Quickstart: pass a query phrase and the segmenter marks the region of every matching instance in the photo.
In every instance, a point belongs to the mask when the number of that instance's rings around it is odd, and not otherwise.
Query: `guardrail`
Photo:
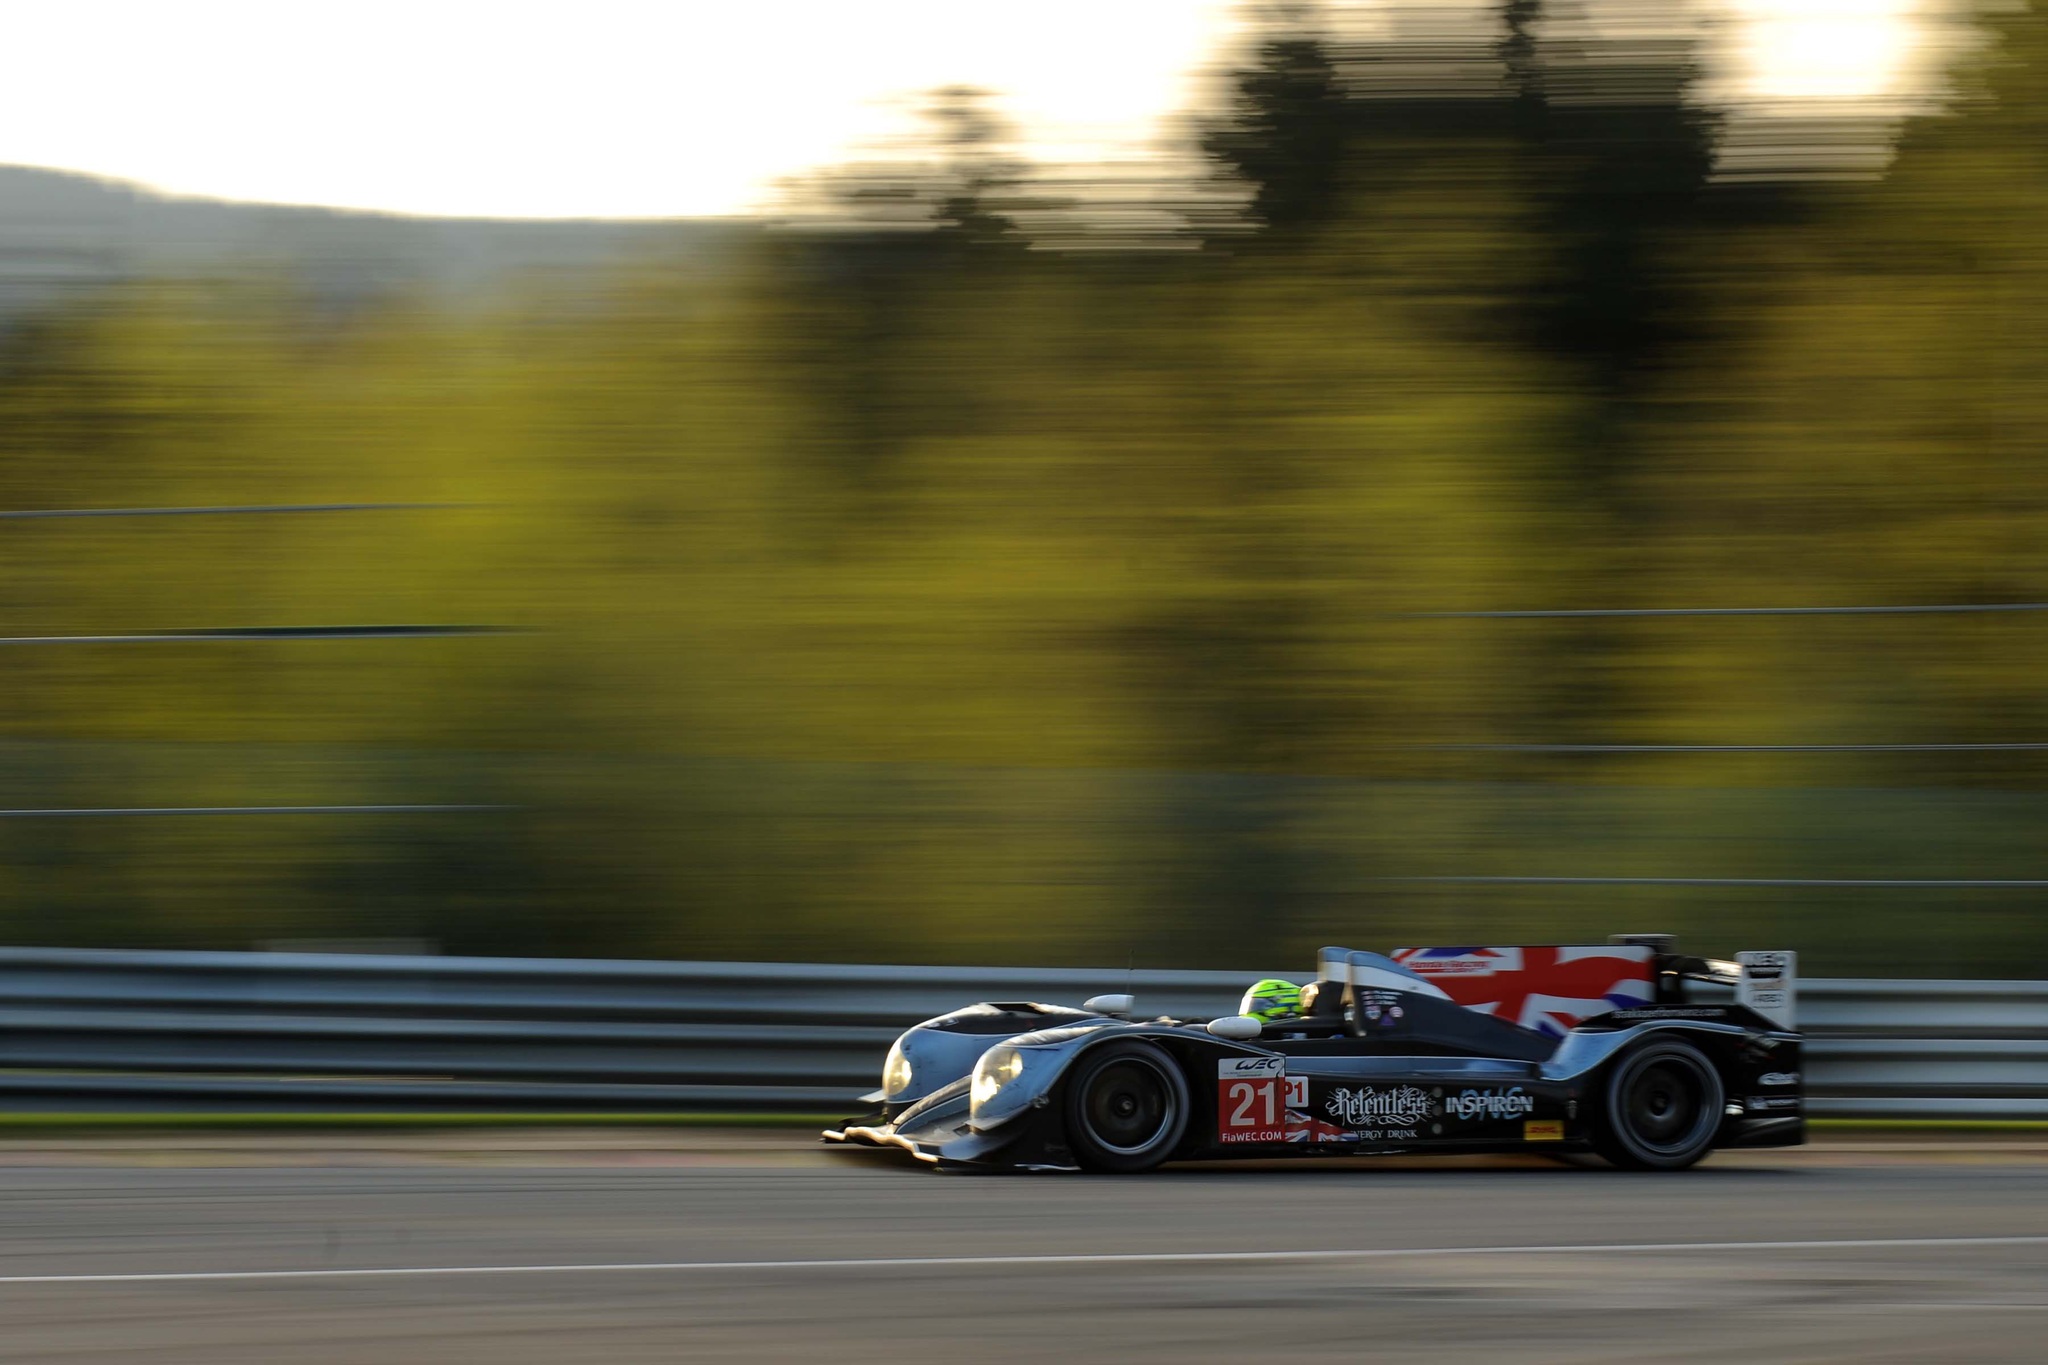
[[[0,948],[0,1108],[17,1111],[478,1112],[840,1111],[876,1083],[886,1046],[908,1024],[972,1001],[1034,999],[1071,1004],[1098,992],[1133,989],[1144,1011],[1202,1017],[1227,1012],[1258,973],[367,956],[299,953],[178,953]],[[1835,1117],[2048,1118],[2048,982],[1806,980],[1799,985],[1811,1113]]]

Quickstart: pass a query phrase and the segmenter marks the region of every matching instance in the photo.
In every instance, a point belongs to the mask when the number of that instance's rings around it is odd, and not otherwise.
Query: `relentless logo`
[[[1534,1112],[1535,1100],[1518,1086],[1505,1090],[1465,1090],[1446,1097],[1444,1108],[1447,1116],[1469,1121],[1478,1119],[1501,1120],[1522,1118]]]
[[[1432,1112],[1432,1100],[1427,1091],[1406,1085],[1388,1088],[1363,1087],[1356,1089],[1340,1087],[1332,1091],[1325,1104],[1325,1112],[1344,1125],[1354,1128],[1366,1126],[1414,1126],[1426,1120]]]
[[[1759,1077],[1759,1084],[1766,1087],[1777,1086],[1795,1086],[1801,1083],[1801,1074],[1797,1072],[1772,1072],[1766,1073]]]

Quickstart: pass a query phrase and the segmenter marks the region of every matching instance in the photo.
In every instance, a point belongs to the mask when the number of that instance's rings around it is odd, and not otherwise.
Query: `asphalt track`
[[[380,1150],[369,1142],[212,1148],[204,1144],[0,1147],[0,1360],[45,1362],[483,1362],[502,1365],[700,1360],[1229,1361],[1330,1358],[1365,1361],[2037,1361],[2048,1357],[2048,1164],[2040,1147],[1869,1145],[1720,1158],[1681,1176],[1632,1175],[1546,1163],[1337,1163],[1174,1171],[1138,1178],[950,1177],[872,1157],[825,1158],[793,1134],[639,1147],[540,1144]]]

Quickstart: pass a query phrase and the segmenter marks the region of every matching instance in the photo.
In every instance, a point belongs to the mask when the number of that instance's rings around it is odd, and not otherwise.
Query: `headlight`
[[[891,1048],[886,1058],[882,1080],[882,1089],[885,1096],[893,1097],[906,1091],[911,1087],[913,1078],[911,1065],[903,1053],[900,1038]]]
[[[1004,1085],[1020,1076],[1024,1068],[1024,1056],[1014,1047],[1000,1046],[986,1051],[975,1066],[971,1087],[971,1100],[976,1107],[985,1104]]]

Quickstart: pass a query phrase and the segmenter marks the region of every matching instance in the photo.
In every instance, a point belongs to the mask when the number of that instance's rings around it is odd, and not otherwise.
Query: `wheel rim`
[[[1105,1147],[1122,1154],[1144,1151],[1167,1130],[1173,1115],[1173,1097],[1167,1078],[1153,1065],[1138,1059],[1124,1057],[1104,1067],[1089,1080],[1084,1109],[1091,1134]]]
[[[1679,1152],[1696,1142],[1705,1117],[1704,1085],[1694,1068],[1677,1059],[1662,1058],[1642,1068],[1630,1079],[1623,1106],[1631,1132],[1645,1147],[1661,1153]]]

